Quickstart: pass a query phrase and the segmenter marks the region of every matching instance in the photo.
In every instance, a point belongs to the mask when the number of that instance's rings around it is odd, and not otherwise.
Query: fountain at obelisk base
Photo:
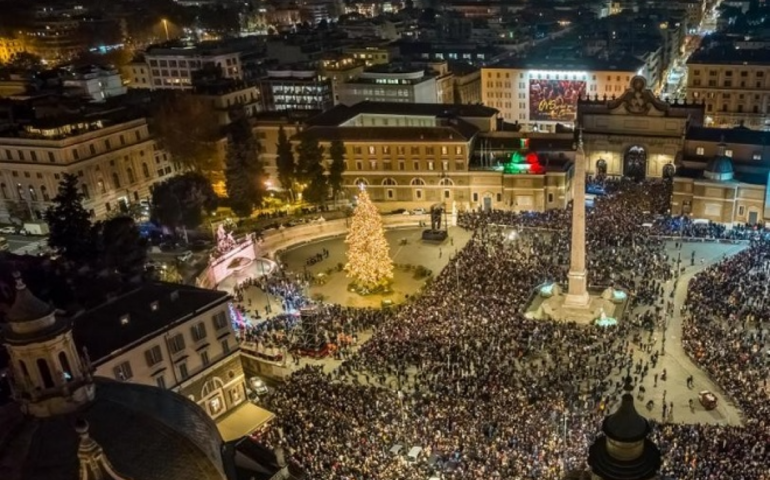
[[[570,267],[567,280],[568,287],[566,292],[562,292],[558,284],[552,283],[541,285],[526,313],[526,317],[587,324],[595,322],[606,326],[610,320],[616,320],[622,316],[627,302],[627,294],[622,290],[611,287],[593,291],[588,287],[586,261],[585,219],[586,215],[585,187],[586,181],[586,163],[581,130],[577,145],[572,183],[573,192],[572,197],[573,202],[570,261]]]

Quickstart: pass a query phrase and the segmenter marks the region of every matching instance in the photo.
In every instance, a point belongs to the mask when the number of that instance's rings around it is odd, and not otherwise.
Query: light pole
[[[167,19],[163,18],[162,21],[164,27],[166,39],[166,41],[168,41],[170,40],[168,27],[168,23]]]

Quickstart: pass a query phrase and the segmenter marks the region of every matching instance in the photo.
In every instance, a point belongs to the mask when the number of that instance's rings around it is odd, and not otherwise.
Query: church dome
[[[726,156],[718,155],[709,161],[704,172],[704,176],[709,179],[719,181],[733,180],[734,172],[732,160]]]
[[[85,424],[90,438],[100,446],[115,471],[133,480],[162,480],[184,478],[204,480],[222,480],[226,478],[221,453],[222,440],[215,424],[196,404],[173,392],[153,387],[97,378],[95,399],[72,413],[41,418],[23,414],[18,404],[12,403],[0,409],[0,477],[4,480],[79,480],[80,476],[79,452],[82,453],[82,440]]]

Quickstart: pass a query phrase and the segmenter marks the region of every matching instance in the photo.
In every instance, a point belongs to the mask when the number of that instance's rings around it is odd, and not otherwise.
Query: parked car
[[[423,208],[415,208],[417,209],[413,209],[411,212],[412,215],[422,215],[427,213],[425,209]]]
[[[717,398],[711,391],[705,390],[700,392],[698,397],[701,404],[706,410],[712,410],[716,408],[718,404]]]
[[[179,255],[176,258],[181,262],[186,263],[192,260],[193,258],[193,252],[188,250],[183,252]]]
[[[268,388],[264,381],[260,378],[256,377],[251,377],[249,380],[250,388],[258,395],[262,395],[268,393]]]
[[[4,227],[1,227],[0,230],[0,234],[15,234],[16,232],[16,227],[12,226],[8,226]]]
[[[192,242],[191,241],[190,246],[191,250],[196,251],[202,251],[207,249],[211,247],[212,246],[211,242],[204,240],[196,240]]]
[[[390,212],[392,214],[408,214],[408,212],[406,209],[402,208],[398,208]]]

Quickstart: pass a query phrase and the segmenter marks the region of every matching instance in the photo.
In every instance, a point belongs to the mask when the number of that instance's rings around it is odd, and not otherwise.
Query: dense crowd
[[[267,397],[267,406],[278,418],[262,439],[270,444],[283,443],[291,458],[315,480],[425,480],[440,468],[444,479],[562,479],[566,472],[586,468],[587,446],[594,440],[602,418],[618,404],[626,376],[637,386],[645,377],[659,374],[659,344],[652,334],[628,322],[609,328],[531,320],[524,314],[536,286],[547,281],[563,281],[568,270],[569,214],[561,210],[529,215],[494,211],[463,214],[460,222],[474,233],[471,239],[419,298],[387,314],[378,311],[324,310],[324,320],[333,336],[354,321],[358,330],[374,327],[373,337],[356,351],[350,350],[339,368],[327,373],[317,367],[305,367]],[[695,280],[686,306],[685,349],[721,383],[747,415],[746,427],[657,424],[653,435],[664,452],[664,473],[680,479],[769,480],[770,444],[766,382],[768,373],[765,293],[770,264],[770,246],[759,242],[749,250],[709,270]],[[588,259],[592,285],[620,285],[633,293],[633,317],[656,325],[668,307],[663,288],[679,266],[680,259],[668,258],[663,241],[651,237],[643,224],[665,215],[671,188],[664,182],[633,183],[603,179],[606,196],[598,198],[587,216]],[[413,462],[391,451],[397,445],[423,448],[420,461]],[[521,231],[513,240],[508,234],[511,228]]]

